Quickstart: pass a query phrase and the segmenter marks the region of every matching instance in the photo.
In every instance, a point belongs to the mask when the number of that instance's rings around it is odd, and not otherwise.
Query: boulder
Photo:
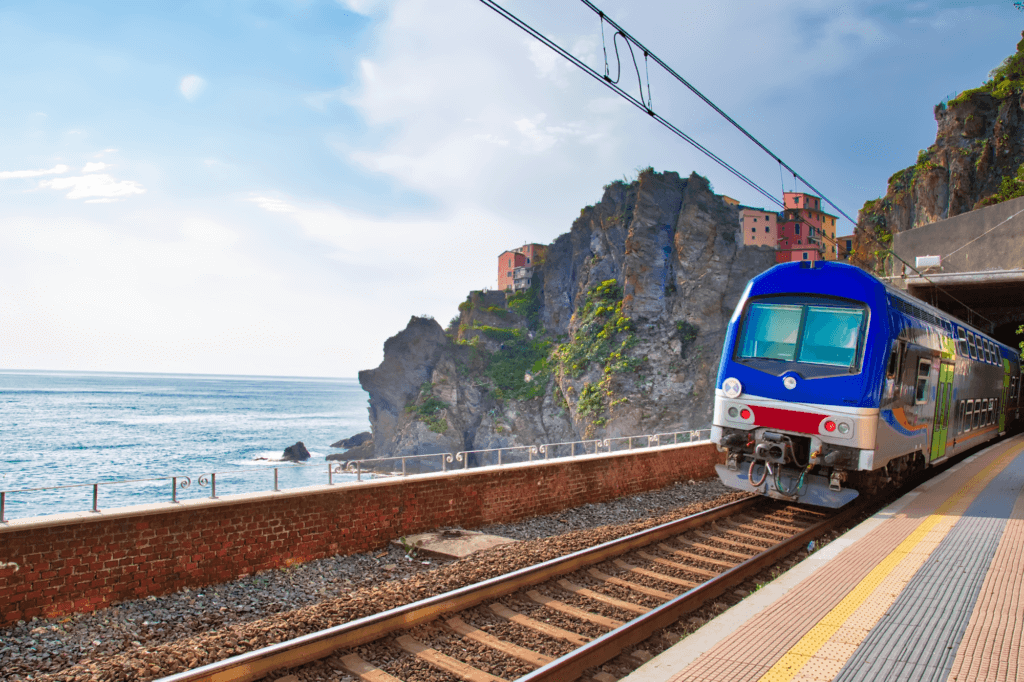
[[[348,438],[343,439],[331,445],[332,448],[353,448],[362,445],[373,438],[372,433],[368,431],[364,431]]]
[[[311,456],[304,443],[300,441],[293,445],[286,448],[282,458],[284,461],[297,462],[301,462],[309,460]]]

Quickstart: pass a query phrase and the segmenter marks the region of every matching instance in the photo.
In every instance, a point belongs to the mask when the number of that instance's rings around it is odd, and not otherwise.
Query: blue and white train
[[[861,493],[872,494],[879,488],[1021,426],[1021,354],[967,324],[884,283],[859,268],[836,262],[804,262],[779,264],[750,281],[730,321],[718,373],[711,439],[727,452],[727,463],[717,467],[721,480],[730,487],[811,505],[840,508]]]

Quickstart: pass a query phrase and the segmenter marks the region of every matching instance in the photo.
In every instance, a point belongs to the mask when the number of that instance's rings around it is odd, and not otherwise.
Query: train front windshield
[[[819,305],[814,304],[753,302],[748,306],[739,349],[739,358],[773,360],[855,369],[862,343],[865,326],[866,310],[863,306]]]

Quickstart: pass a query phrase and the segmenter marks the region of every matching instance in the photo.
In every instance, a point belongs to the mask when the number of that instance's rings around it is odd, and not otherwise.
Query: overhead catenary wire
[[[616,31],[613,41],[618,62],[618,71],[616,82],[611,80],[607,63],[607,52],[604,48],[606,74],[602,75],[527,23],[493,0],[479,0],[484,4],[570,62],[637,108],[645,112],[660,124],[697,149],[767,199],[784,209],[784,203],[768,191],[656,112],[643,100],[643,86],[632,50],[632,44],[644,51],[645,60],[649,57],[728,121],[780,165],[791,172],[795,180],[800,181],[840,214],[856,226],[857,222],[738,123],[655,54],[636,39],[589,0],[580,0],[589,8],[598,14],[601,21],[602,45],[604,49],[603,21],[607,21]],[[629,46],[637,73],[640,92],[640,100],[624,90],[616,83],[621,73],[621,61],[614,38],[621,34]],[[995,323],[968,306],[895,253],[891,248],[887,248],[888,253],[966,309],[992,324]],[[829,236],[822,229],[821,236],[823,241],[827,240],[838,246],[838,240]],[[796,221],[813,226],[797,214]],[[648,80],[648,100],[651,98]]]
[[[627,101],[650,116],[659,123],[710,158],[726,170],[756,191],[779,205],[779,200],[737,169],[670,122],[646,106],[644,102],[638,99],[602,75],[493,0],[479,0],[484,4],[569,61],[596,80],[615,92]]]
[[[797,178],[852,223],[857,223],[825,195],[817,189],[753,135],[665,62],[617,23],[608,16],[590,0],[581,0],[581,2],[601,17],[603,21],[606,21],[629,41],[633,43],[647,54],[668,73],[708,105],[772,158],[792,173]]]

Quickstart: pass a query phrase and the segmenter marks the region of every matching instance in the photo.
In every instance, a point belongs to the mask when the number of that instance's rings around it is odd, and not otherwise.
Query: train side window
[[[989,399],[989,405],[988,418],[989,424],[995,424],[995,417],[996,413],[995,408],[996,399]]]
[[[918,363],[916,392],[915,399],[915,404],[923,404],[928,402],[927,389],[927,384],[931,366],[931,361],[926,359],[920,359]]]
[[[964,400],[959,401],[958,420],[958,433],[968,430],[966,424],[967,424],[965,414],[966,416],[966,402],[968,402]]]
[[[1011,376],[1011,382],[1009,396],[1010,398],[1014,398],[1016,395],[1017,376]]]
[[[964,357],[969,357],[969,354],[965,330],[961,327],[957,327],[956,331],[960,351],[960,355]]]
[[[964,432],[970,431],[972,427],[973,411],[973,400],[967,400],[966,405],[965,417],[964,424]]]
[[[978,399],[975,403],[975,407],[972,424],[972,428],[976,429],[980,427],[982,412],[982,408],[981,401]]]
[[[990,364],[994,364],[994,354],[991,342],[986,339],[985,341],[986,353],[987,359]]]
[[[969,354],[972,359],[977,359],[977,354],[975,342],[975,338],[974,333],[968,332],[968,344]]]
[[[983,339],[979,337],[980,346],[979,349],[979,353],[981,356],[982,361],[986,362],[986,363],[990,362],[990,354],[987,339]]]

